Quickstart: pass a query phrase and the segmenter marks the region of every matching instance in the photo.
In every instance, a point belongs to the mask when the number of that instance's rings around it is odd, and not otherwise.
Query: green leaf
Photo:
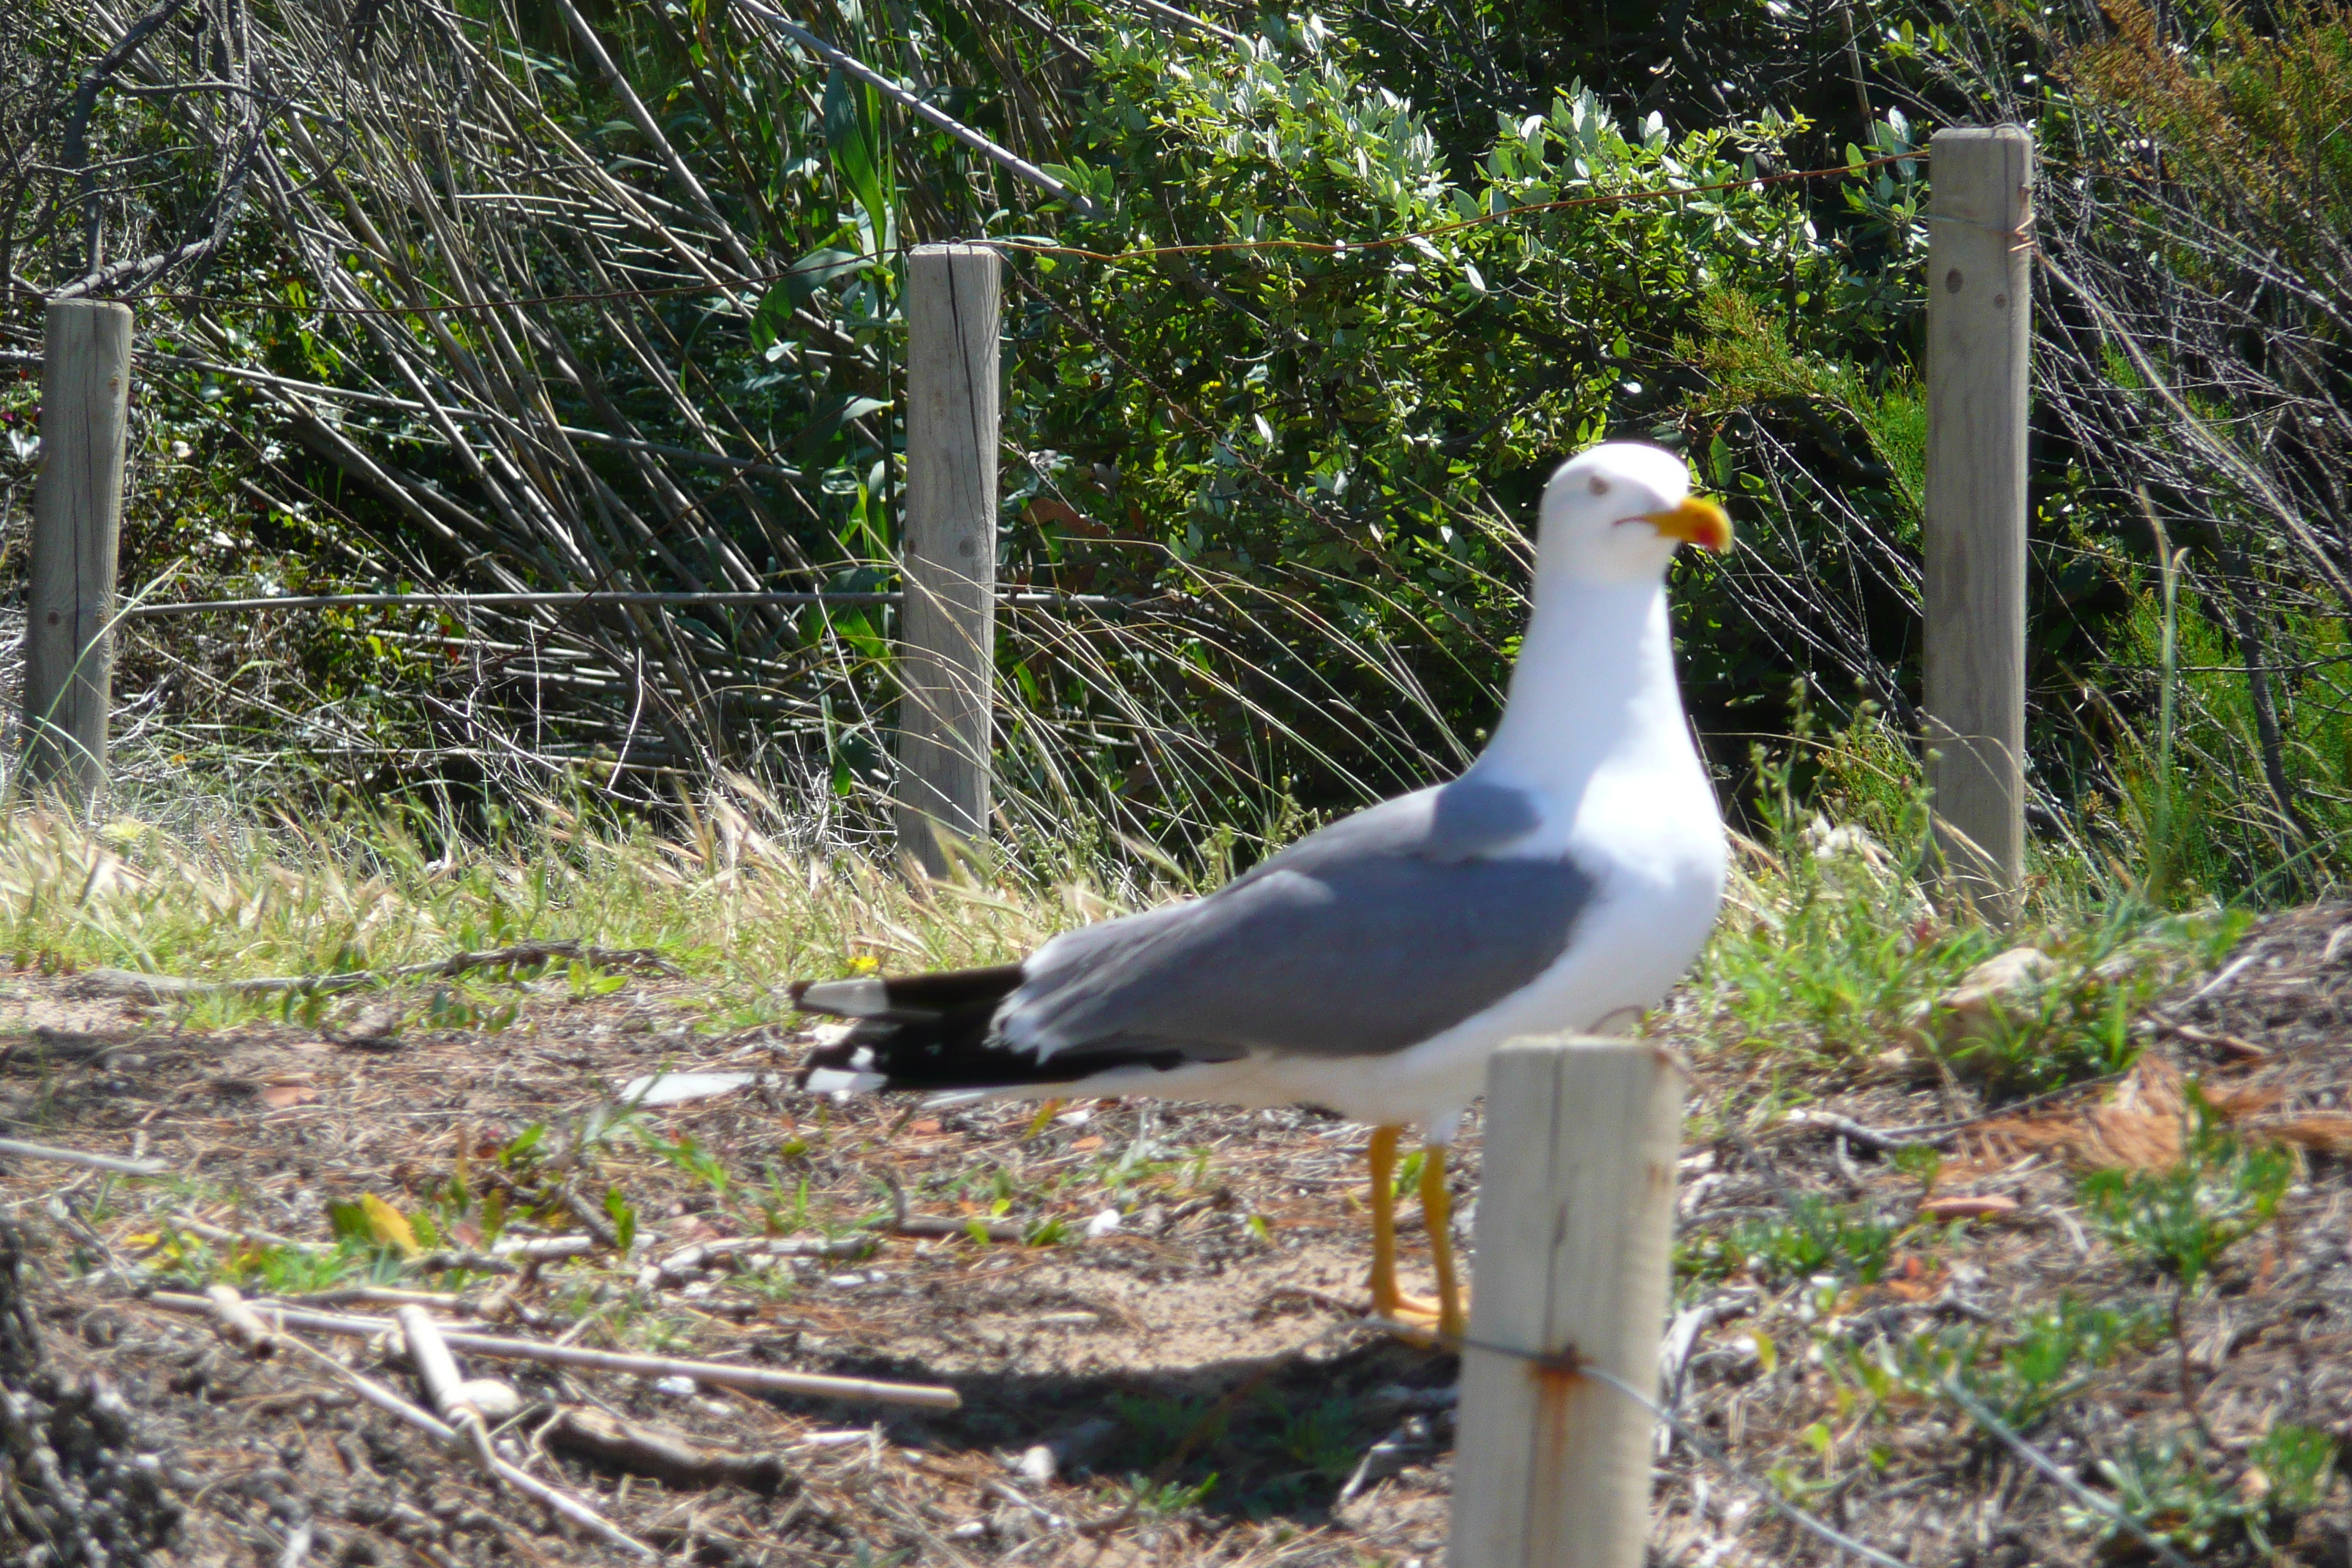
[[[804,254],[766,289],[754,310],[750,326],[753,347],[763,353],[788,333],[792,312],[837,279],[875,263],[874,258],[863,252],[829,244]],[[835,240],[853,237],[845,231]]]
[[[869,85],[853,84],[839,70],[829,72],[823,107],[824,134],[836,172],[868,216],[876,247],[887,244],[890,210],[878,130],[880,116],[878,94]]]

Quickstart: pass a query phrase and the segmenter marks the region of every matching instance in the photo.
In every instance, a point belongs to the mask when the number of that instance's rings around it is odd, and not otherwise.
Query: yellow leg
[[[1466,1332],[1466,1320],[1453,1247],[1450,1194],[1445,1178],[1445,1152],[1443,1145],[1426,1145],[1421,1176],[1421,1194],[1439,1295],[1438,1333],[1443,1341],[1459,1341]]]
[[[1393,1125],[1375,1128],[1370,1146],[1373,1254],[1370,1281],[1371,1309],[1374,1316],[1395,1319],[1400,1302],[1395,1267],[1394,1188],[1397,1145],[1401,1130]]]

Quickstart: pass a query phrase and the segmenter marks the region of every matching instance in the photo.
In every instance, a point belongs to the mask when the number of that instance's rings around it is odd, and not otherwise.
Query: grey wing
[[[1593,879],[1570,860],[1495,857],[1486,852],[1519,837],[1540,819],[1533,803],[1494,785],[1456,784],[1390,802],[1313,835],[1207,899],[1073,933],[1042,953],[997,1020],[1002,1043],[1054,1056],[1173,1048],[1194,1059],[1223,1059],[1255,1052],[1339,1056],[1389,1053],[1421,1043],[1530,982],[1559,957],[1594,891]]]

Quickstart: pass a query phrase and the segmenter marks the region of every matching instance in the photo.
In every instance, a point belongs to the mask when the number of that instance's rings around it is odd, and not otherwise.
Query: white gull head
[[[1657,447],[1619,442],[1593,447],[1564,465],[1549,483],[1542,500],[1538,541],[1539,578],[1597,584],[1655,582],[1679,544],[1692,543],[1718,552],[1729,547],[1732,529],[1723,510],[1715,502],[1692,496],[1688,468],[1683,459]]]

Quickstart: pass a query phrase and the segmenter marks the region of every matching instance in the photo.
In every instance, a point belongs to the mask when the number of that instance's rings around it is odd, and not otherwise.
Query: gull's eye
[[[1610,483],[1602,477],[1595,476],[1589,480],[1590,492],[1595,496],[1604,496],[1610,492]]]

